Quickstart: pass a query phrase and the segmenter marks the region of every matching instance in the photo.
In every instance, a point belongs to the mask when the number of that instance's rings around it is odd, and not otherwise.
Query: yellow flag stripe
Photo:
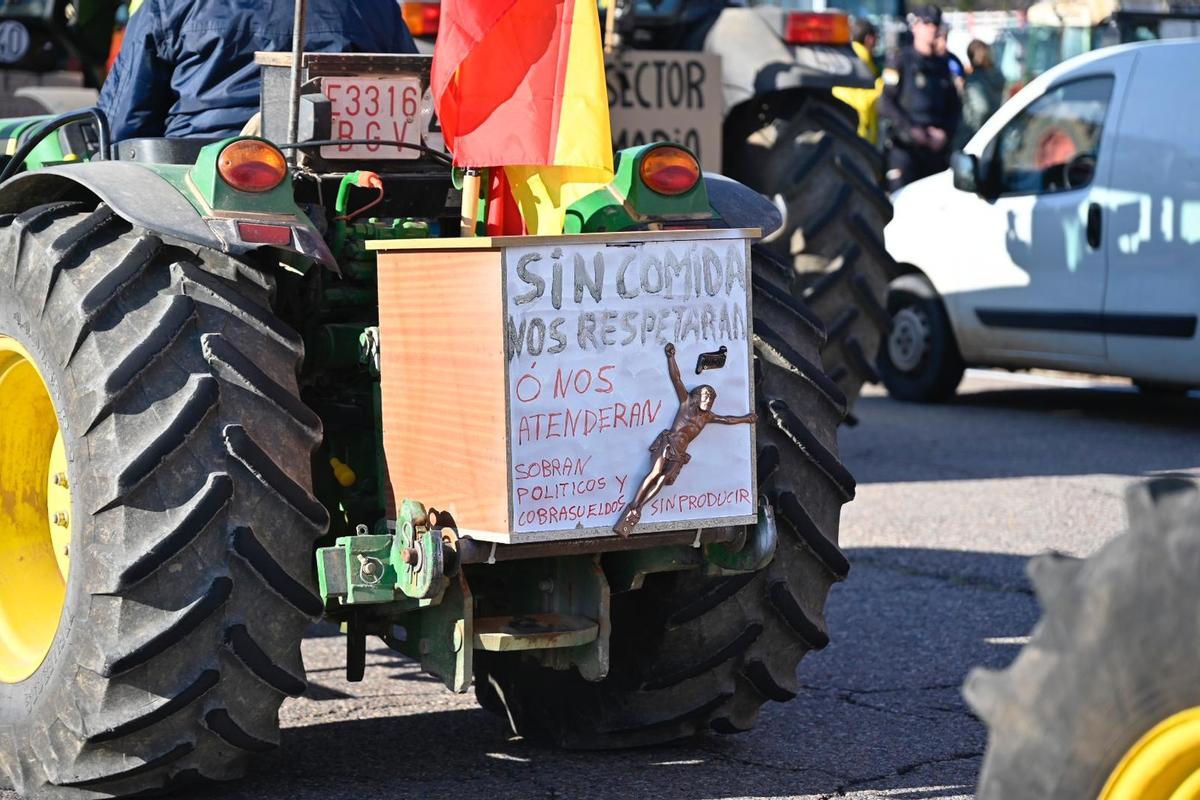
[[[554,159],[554,164],[593,167],[608,171],[611,180],[612,162],[611,133],[597,3],[590,0],[573,0],[567,65]]]
[[[567,207],[591,192],[610,183],[613,177],[611,134],[597,4],[591,0],[573,0],[566,72],[554,151],[554,166],[510,166],[505,168],[509,184],[529,232],[538,235],[556,235],[562,232]]]

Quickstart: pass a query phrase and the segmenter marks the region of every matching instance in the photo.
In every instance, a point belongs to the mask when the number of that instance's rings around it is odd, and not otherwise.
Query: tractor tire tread
[[[304,585],[292,577],[272,556],[248,527],[239,527],[232,533],[232,548],[260,577],[267,585],[306,619],[314,622],[322,614],[324,607],[319,597]]]
[[[71,202],[31,207],[0,227],[0,286],[0,331],[14,318],[31,320],[23,335],[45,368],[72,462],[72,570],[64,615],[73,621],[61,628],[46,664],[78,663],[70,668],[46,667],[35,676],[48,690],[27,695],[35,681],[0,686],[0,714],[13,721],[0,725],[0,766],[18,793],[36,800],[66,800],[169,792],[197,781],[228,780],[245,771],[250,755],[278,745],[278,705],[306,689],[299,644],[312,616],[320,612],[309,565],[312,545],[327,530],[329,514],[310,492],[312,454],[321,436],[320,420],[299,400],[298,374],[304,352],[302,339],[270,310],[275,277],[258,266],[213,251],[170,244],[99,206]],[[56,386],[92,387],[68,395]],[[63,336],[54,320],[68,320]]]
[[[218,517],[232,499],[234,486],[230,476],[225,473],[213,473],[208,477],[204,486],[182,510],[183,517],[167,531],[155,537],[155,544],[119,571],[116,586],[111,590],[114,595],[128,590],[160,569],[200,536]]]
[[[246,625],[232,625],[225,633],[225,640],[228,647],[247,668],[261,681],[275,691],[285,696],[296,697],[304,692],[306,684],[302,678],[292,674],[275,662],[269,654],[254,639],[247,630]]]
[[[115,723],[110,723],[86,737],[87,744],[96,744],[130,735],[160,722],[186,706],[198,700],[217,684],[221,676],[217,670],[205,669],[189,684],[183,690],[161,702],[148,711],[142,711],[135,717]]]
[[[143,635],[139,642],[110,658],[100,672],[105,677],[119,676],[145,664],[169,648],[184,640],[212,615],[219,608],[226,603],[233,591],[233,582],[228,576],[215,578],[206,592],[180,611],[165,615],[167,619],[158,625],[147,635]]]
[[[210,375],[189,376],[184,402],[165,425],[154,431],[148,439],[139,443],[134,456],[119,470],[116,485],[117,495],[98,510],[105,511],[121,504],[159,468],[173,454],[185,447],[192,436],[215,408],[219,400],[219,390],[217,380]]]
[[[1027,566],[1043,613],[1023,648],[1006,669],[972,669],[962,689],[968,705],[987,726],[989,735],[976,796],[983,800],[1018,797],[1029,800],[1099,796],[1119,762],[1150,729],[1174,714],[1200,706],[1200,687],[1195,680],[1195,652],[1200,646],[1200,628],[1194,624],[1198,595],[1194,576],[1200,567],[1200,485],[1188,478],[1165,477],[1135,484],[1126,495],[1129,528],[1084,560],[1049,552]],[[1171,779],[1158,785],[1165,797],[1179,781]]]
[[[215,708],[206,713],[204,718],[206,727],[221,739],[231,746],[248,752],[257,753],[268,752],[278,747],[278,742],[265,741],[251,735],[238,725],[233,719],[226,708]]]
[[[852,111],[826,92],[808,91],[768,96],[752,102],[730,120],[726,162],[729,175],[774,198],[786,207],[785,226],[764,245],[792,264],[792,274],[785,288],[810,305],[813,313],[825,322],[829,334],[820,355],[826,371],[853,406],[864,383],[879,381],[874,369],[862,369],[862,363],[871,364],[888,330],[888,321],[880,316],[890,281],[899,270],[882,245],[882,230],[892,216],[891,203],[879,183],[883,171],[882,156],[856,134]],[[845,338],[852,337],[857,344],[846,347]],[[847,311],[861,312],[849,317]]]

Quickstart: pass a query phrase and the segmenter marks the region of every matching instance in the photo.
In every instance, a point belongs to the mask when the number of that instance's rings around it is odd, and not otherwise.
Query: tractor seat
[[[116,160],[163,164],[192,164],[198,159],[201,148],[227,137],[209,138],[189,138],[143,137],[124,140],[114,145],[114,156]]]

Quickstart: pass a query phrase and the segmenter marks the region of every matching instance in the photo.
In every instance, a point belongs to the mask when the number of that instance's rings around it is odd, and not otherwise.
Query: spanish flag
[[[613,179],[612,149],[597,3],[593,0],[443,0],[430,85],[445,139],[458,167],[502,167],[529,233],[561,234],[566,206]]]

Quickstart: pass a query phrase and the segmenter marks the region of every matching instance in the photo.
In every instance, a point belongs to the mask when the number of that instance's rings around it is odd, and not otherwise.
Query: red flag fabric
[[[446,144],[459,167],[506,167],[507,180],[529,230],[536,233],[561,232],[563,208],[579,196],[612,180],[612,149],[596,0],[443,0],[431,77],[431,88]]]
[[[528,233],[521,211],[511,191],[505,171],[501,169],[492,169],[489,174],[489,182],[487,190],[487,199],[485,229],[487,236],[520,235]]]

